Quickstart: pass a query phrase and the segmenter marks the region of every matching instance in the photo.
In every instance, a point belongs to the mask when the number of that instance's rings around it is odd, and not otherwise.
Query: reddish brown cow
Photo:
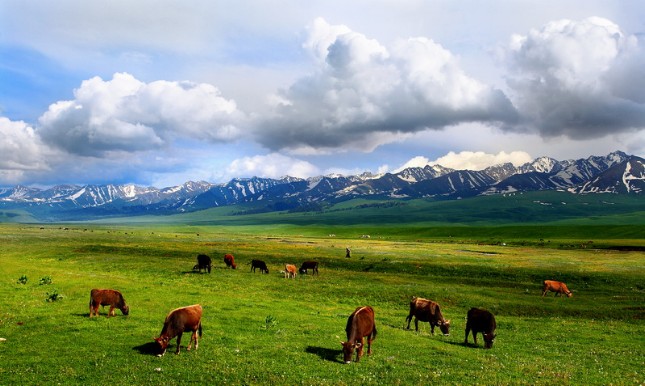
[[[297,268],[295,265],[289,264],[285,264],[284,275],[285,278],[296,278],[297,272]]]
[[[303,262],[299,270],[300,274],[307,274],[309,269],[313,270],[313,275],[320,273],[318,271],[318,262],[314,261],[306,261],[304,262]]]
[[[468,336],[470,331],[472,330],[473,339],[476,346],[477,344],[477,340],[476,336],[478,332],[483,334],[485,344],[484,346],[487,350],[492,347],[496,336],[495,332],[496,328],[496,323],[494,315],[487,310],[475,308],[471,308],[467,314],[467,319],[464,344],[468,344]]]
[[[356,362],[358,362],[363,355],[363,347],[364,337],[367,337],[368,347],[368,355],[371,355],[371,344],[376,337],[377,333],[374,318],[374,310],[368,305],[363,307],[359,307],[349,316],[346,327],[347,342],[340,342],[343,348],[344,362],[347,364],[351,363],[351,360],[354,350],[357,349]]]
[[[409,314],[406,319],[407,323],[407,329],[410,329],[410,325],[413,315],[415,318],[415,330],[419,331],[418,324],[419,320],[423,322],[429,322],[431,328],[431,332],[434,336],[434,330],[435,326],[438,326],[444,335],[449,336],[450,320],[445,320],[441,312],[439,304],[431,300],[415,297],[413,297],[410,303],[410,309]]]
[[[227,267],[234,269],[238,268],[234,260],[234,256],[231,254],[225,254],[224,259],[224,261]]]
[[[551,280],[545,280],[543,283],[542,297],[544,297],[549,290],[555,292],[555,296],[559,296],[560,294],[564,294],[568,297],[571,297],[572,295],[571,291],[569,291],[566,284],[562,282]]]
[[[90,312],[89,318],[90,317],[99,315],[99,306],[103,306],[110,305],[110,309],[107,316],[115,316],[115,308],[119,308],[124,315],[129,315],[129,309],[122,294],[119,291],[110,289],[91,289],[89,306]]]
[[[197,332],[201,338],[202,334],[202,325],[201,323],[202,309],[201,305],[198,304],[176,309],[167,314],[160,336],[153,339],[159,344],[160,352],[157,356],[163,356],[169,344],[169,341],[177,336],[177,345],[176,354],[180,354],[180,345],[183,332],[192,332],[191,339],[186,349],[191,350],[191,345],[194,340],[194,347],[196,351],[198,347],[198,339]]]

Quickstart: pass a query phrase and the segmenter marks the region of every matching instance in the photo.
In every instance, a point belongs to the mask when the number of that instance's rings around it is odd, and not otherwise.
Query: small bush
[[[41,278],[39,284],[42,285],[47,285],[52,284],[52,278],[49,276],[45,276]]]
[[[48,302],[52,302],[57,301],[63,299],[63,296],[60,294],[58,292],[55,288],[51,293],[49,292],[46,293],[46,301]]]
[[[277,326],[278,323],[276,318],[274,316],[270,315],[267,315],[265,319],[265,324],[264,328],[267,329]]]
[[[22,275],[17,281],[18,284],[23,284],[23,285],[27,283],[28,279],[26,275]]]

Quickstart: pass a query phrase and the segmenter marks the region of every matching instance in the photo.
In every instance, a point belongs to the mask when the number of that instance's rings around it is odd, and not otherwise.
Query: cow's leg
[[[179,354],[180,352],[180,347],[182,335],[183,333],[180,332],[177,336],[177,345],[176,354]]]
[[[434,330],[435,328],[435,324],[433,322],[429,322],[431,330],[431,334],[433,335],[435,334]]]
[[[465,337],[464,344],[468,344],[468,338],[470,331],[470,327],[471,326],[467,325],[465,331]]]
[[[190,342],[189,340],[189,345],[187,347],[187,351],[189,351],[191,350],[191,346],[193,343],[193,341],[196,341],[196,329],[191,335]]]
[[[412,314],[409,314],[406,318],[407,326],[408,331],[410,328],[410,326],[412,318]]]
[[[474,330],[472,335],[473,335],[474,344],[477,345],[477,332],[475,331]]]
[[[359,362],[360,359],[363,355],[363,350],[364,338],[361,338],[360,340],[360,344],[357,349],[357,355],[356,362]]]
[[[415,331],[417,332],[419,331],[418,322],[419,322],[418,318],[415,317]]]
[[[115,309],[114,305],[111,305],[109,310],[108,317],[113,316],[115,316]]]

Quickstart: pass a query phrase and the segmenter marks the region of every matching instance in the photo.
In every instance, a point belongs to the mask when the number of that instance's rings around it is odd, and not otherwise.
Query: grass
[[[494,238],[516,240],[510,244],[477,242],[475,237],[432,239],[405,235],[406,228],[382,227],[378,236],[363,240],[353,227],[335,228],[336,238],[322,232],[326,227],[233,227],[169,224],[161,226],[72,225],[66,230],[60,226],[0,225],[2,260],[0,267],[0,339],[0,379],[2,384],[165,384],[188,383],[217,384],[430,384],[642,384],[645,380],[645,350],[642,337],[645,332],[645,258],[642,252],[593,248],[615,242],[598,239],[587,249],[555,247],[573,242],[569,239],[539,242],[510,236],[512,229],[500,228]],[[184,336],[182,354],[174,356],[175,339],[165,357],[154,357],[152,337],[159,335],[165,315],[173,308],[197,303],[204,307],[204,335],[197,352],[185,352],[190,337]],[[374,306],[378,331],[371,358],[366,356],[357,364],[343,365],[340,344],[348,315],[359,305]],[[428,325],[420,322],[420,333],[403,329],[409,301],[413,294],[438,301],[453,327],[450,336],[430,335]],[[488,308],[496,315],[499,335],[492,350],[483,350],[481,335],[478,347],[463,344],[466,311],[473,306]],[[101,309],[101,317],[89,319],[89,291],[93,288],[121,289],[130,307],[130,316],[105,317],[109,308]],[[312,259],[320,262],[320,276],[300,276],[295,280],[284,279],[279,272],[284,263],[298,263]],[[540,282],[547,278],[564,280],[574,292],[573,298],[540,297]],[[197,253],[208,253],[215,262],[211,275],[191,272]],[[267,261],[271,274],[249,273],[249,261],[255,257]],[[225,269],[223,253],[234,253],[239,270]],[[64,298],[47,302],[53,290]],[[352,247],[352,259],[345,259],[345,246]],[[39,278],[49,278],[53,284],[39,285]],[[30,279],[24,285],[17,282],[24,275]],[[628,239],[627,244],[638,244],[638,240]]]

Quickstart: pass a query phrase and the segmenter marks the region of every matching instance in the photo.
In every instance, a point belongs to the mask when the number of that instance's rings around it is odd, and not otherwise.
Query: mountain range
[[[284,177],[279,179],[263,178],[235,178],[227,183],[187,182],[180,186],[162,188],[142,187],[131,184],[121,185],[60,185],[47,189],[19,186],[0,188],[0,209],[24,210],[41,220],[67,220],[150,214],[169,214],[194,211],[215,207],[254,202],[267,203],[258,210],[266,211],[289,210],[313,210],[324,205],[360,197],[369,197],[401,199],[414,198],[430,198],[448,200],[479,196],[546,190],[568,191],[572,194],[642,194],[645,190],[645,159],[618,151],[603,156],[594,156],[584,159],[559,161],[548,157],[541,157],[518,167],[508,163],[492,166],[480,171],[456,170],[437,165],[408,168],[396,173],[374,174],[368,173],[352,176],[332,175],[307,178]]]

